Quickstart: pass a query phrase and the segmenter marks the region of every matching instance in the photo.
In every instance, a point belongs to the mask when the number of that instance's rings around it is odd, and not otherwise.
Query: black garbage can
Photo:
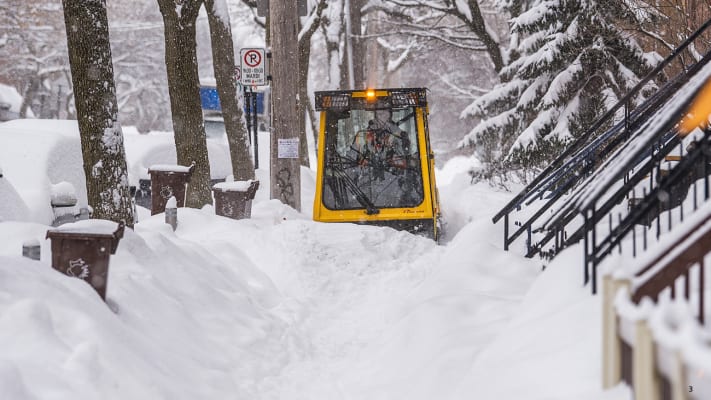
[[[165,206],[170,197],[175,197],[177,202],[177,207],[184,207],[187,188],[195,165],[194,163],[188,167],[177,165],[155,165],[150,167],[148,171],[151,177],[151,215],[159,214],[165,211]]]
[[[250,218],[251,214],[251,205],[259,185],[259,181],[254,180],[244,181],[218,183],[212,187],[215,201],[215,211],[217,215],[228,217],[234,219],[239,219]]]
[[[89,283],[105,301],[108,281],[108,275],[109,257],[116,252],[118,244],[124,233],[124,224],[105,220],[87,220],[74,223],[66,224],[54,229],[47,231],[46,238],[51,239],[52,261],[52,268],[64,274],[82,279]]]

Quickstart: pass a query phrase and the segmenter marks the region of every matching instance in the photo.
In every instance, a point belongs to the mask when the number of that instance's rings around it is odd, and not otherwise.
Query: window
[[[423,185],[417,134],[416,114],[414,106],[397,110],[372,110],[326,111],[326,118],[323,191],[323,202],[326,207],[333,210],[394,208],[418,206],[423,200]]]

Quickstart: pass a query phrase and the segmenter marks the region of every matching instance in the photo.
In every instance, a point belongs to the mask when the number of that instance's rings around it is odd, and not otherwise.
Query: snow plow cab
[[[440,210],[434,175],[434,154],[430,147],[427,117],[428,111],[425,88],[400,88],[392,89],[325,91],[315,93],[316,110],[320,112],[317,178],[313,215],[314,220],[324,222],[346,222],[387,226],[427,236],[437,241],[441,232],[438,225]]]

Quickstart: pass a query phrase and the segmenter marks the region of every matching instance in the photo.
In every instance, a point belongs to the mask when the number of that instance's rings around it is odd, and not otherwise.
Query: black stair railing
[[[545,229],[551,232],[533,246],[538,250],[559,231],[564,230],[575,217],[581,215],[594,226],[605,218],[609,212],[633,191],[635,187],[647,177],[650,177],[649,189],[653,188],[653,171],[659,172],[659,167],[662,161],[677,145],[680,139],[673,128],[681,119],[695,95],[696,89],[688,93],[672,96],[669,103],[663,110],[664,116],[650,120],[634,135],[641,135],[642,131],[647,131],[646,136],[635,139],[618,150],[612,161],[615,162],[620,154],[627,153],[626,161],[610,167],[613,171],[608,171],[604,167],[582,185],[564,208],[543,225]],[[564,242],[564,247],[575,244],[589,232],[589,227],[582,225]],[[707,73],[699,77],[694,84],[700,88],[706,78]],[[596,190],[585,190],[588,185],[599,184]],[[621,181],[621,186],[604,197],[602,197]],[[599,176],[601,172],[607,175]],[[601,201],[603,205],[597,206]]]
[[[578,233],[571,236],[564,242],[556,242],[553,251],[542,251],[543,247],[553,239],[564,236],[565,228],[579,213],[579,205],[574,196],[565,200],[566,204],[560,210],[556,210],[548,220],[532,231],[535,233],[544,232],[544,236],[536,242],[530,241],[527,251],[527,256],[531,257],[536,254],[541,254],[548,258],[554,256],[560,248],[568,244],[577,242],[582,236]],[[672,85],[665,85],[665,89],[658,92],[654,97],[660,96],[664,101],[662,105],[644,106],[642,112],[634,114],[637,118],[629,124],[629,127],[638,131],[632,131],[636,136],[641,132],[638,128],[642,126],[666,104],[675,92],[685,84],[711,61],[711,51],[688,69],[675,77]],[[658,136],[653,136],[651,140],[658,143],[654,146],[645,144],[644,150],[636,155],[636,159],[631,165],[637,165],[646,158],[650,157],[654,150],[659,148],[674,140],[675,134],[670,127],[667,132],[661,135],[661,139],[657,139]],[[624,134],[618,135],[607,141],[602,148],[594,149],[598,154],[612,154],[615,149],[623,144],[630,135],[629,131],[623,131]],[[587,169],[577,172],[578,176],[584,177],[592,172],[591,164],[597,164],[600,160],[599,156],[589,157]],[[666,123],[669,127],[673,126],[677,121],[671,119]],[[629,181],[628,171],[624,171],[624,179]],[[550,200],[543,208],[549,209]],[[534,221],[530,218],[523,226]],[[570,188],[563,187],[558,190],[564,191]],[[539,211],[536,215],[541,215],[544,213]],[[678,110],[680,119],[682,112]],[[559,194],[556,198],[560,198],[563,194]],[[614,130],[618,127],[614,127],[610,130]],[[578,184],[577,180],[572,184]],[[587,183],[583,182],[582,187]],[[636,182],[636,178],[631,179]]]
[[[634,162],[635,172],[624,179],[615,179],[615,182],[623,181],[621,188],[606,200],[600,208],[594,208],[595,216],[588,216],[587,223],[598,223],[617,205],[626,197],[628,192],[632,190],[654,170],[664,156],[658,151],[653,151],[642,164]],[[560,233],[565,231],[569,224],[580,215],[586,216],[586,212],[581,212],[576,203],[572,201],[569,206],[546,221],[539,231],[545,232],[545,236],[531,246],[528,253],[529,257],[541,252],[542,248]],[[544,252],[547,258],[552,258],[562,249],[580,241],[589,229],[584,223],[570,235],[565,234],[565,239],[555,244],[555,251]],[[653,145],[655,147],[672,148],[677,140],[675,136],[665,146]]]
[[[592,279],[592,290],[596,292],[597,267],[603,257],[607,255],[615,245],[619,246],[623,236],[644,217],[647,224],[649,217],[655,206],[659,210],[660,202],[651,197],[663,195],[668,198],[671,194],[678,197],[686,193],[680,186],[690,183],[689,178],[700,174],[691,175],[692,171],[697,171],[700,158],[705,178],[708,171],[706,156],[708,152],[708,140],[703,140],[665,177],[661,175],[660,162],[678,146],[682,155],[684,150],[679,145],[681,138],[675,134],[666,143],[660,140],[670,136],[668,132],[675,132],[676,126],[685,114],[691,103],[704,86],[711,81],[711,67],[706,67],[681,90],[675,94],[657,116],[651,119],[640,129],[646,132],[636,132],[639,136],[622,147],[611,161],[612,166],[597,171],[593,179],[587,180],[586,185],[591,186],[592,190],[577,190],[578,201],[571,202],[576,212],[570,212],[568,216],[575,214],[584,216],[584,223],[564,244],[569,245],[584,238],[584,267],[585,283]],[[618,213],[621,229],[612,229],[614,219],[611,213],[613,209],[632,193],[633,198],[635,188],[649,176],[649,188],[651,193],[638,205],[634,204],[630,208],[632,215],[623,219]],[[597,225],[606,219],[610,225],[610,236],[597,243]],[[652,154],[640,165],[636,163],[644,153]],[[659,233],[660,218],[655,216]],[[631,177],[628,172],[634,169]],[[618,182],[623,182],[620,188]],[[655,182],[659,188],[654,187]]]
[[[662,212],[667,211],[667,229],[671,231],[673,223],[672,209],[681,206],[687,195],[690,187],[694,185],[694,195],[693,212],[698,206],[695,186],[700,178],[704,180],[704,193],[703,200],[707,201],[709,197],[709,155],[711,148],[709,144],[709,131],[706,130],[704,138],[695,146],[665,175],[656,180],[657,185],[650,190],[644,197],[630,205],[628,214],[624,218],[620,218],[618,223],[614,228],[610,226],[607,234],[600,242],[596,242],[596,225],[606,217],[600,214],[611,216],[608,209],[587,209],[586,214],[593,215],[588,224],[589,230],[583,233],[586,244],[584,245],[586,270],[591,270],[586,275],[592,282],[592,292],[596,293],[596,282],[597,268],[601,261],[616,248],[622,251],[621,243],[630,233],[636,235],[635,227],[642,226],[644,230],[643,245],[643,251],[647,249],[647,227],[652,224],[656,225],[656,238],[660,238],[662,219]],[[632,245],[633,256],[637,256],[637,244],[635,235]],[[682,207],[679,214],[679,219],[683,222],[684,212]],[[615,218],[608,218],[611,225]],[[661,170],[657,169],[658,177]]]
[[[526,257],[531,257],[538,253],[549,240],[559,233],[559,228],[545,235],[541,241],[533,243],[531,233],[544,232],[546,224],[536,229],[532,229],[532,224],[536,221],[570,190],[584,178],[590,175],[600,162],[622,144],[630,138],[631,134],[668,102],[672,94],[685,84],[694,75],[711,60],[711,52],[686,70],[681,72],[627,116],[628,120],[623,120],[592,141],[556,171],[543,181],[536,190],[540,192],[539,197],[531,198],[524,205],[530,205],[534,200],[543,200],[543,193],[556,185],[555,189],[546,198],[546,202],[524,222],[517,225],[519,228],[510,235],[506,226],[505,239],[505,248],[525,232],[529,234]],[[567,225],[573,217],[566,217],[563,225]],[[566,180],[562,182],[558,181],[562,176]],[[647,156],[641,155],[640,160]],[[667,137],[673,137],[672,133]]]
[[[680,206],[687,195],[691,186],[697,184],[699,179],[704,179],[704,200],[708,200],[708,171],[709,131],[707,130],[704,138],[685,155],[681,159],[677,165],[666,175],[661,178],[657,186],[638,202],[633,203],[627,216],[618,223],[602,241],[593,248],[590,256],[592,264],[597,264],[617,247],[621,242],[635,227],[640,225],[649,226],[651,222],[656,222],[657,230],[656,236],[660,236],[661,212]],[[694,212],[698,207],[698,203],[693,203]],[[636,243],[631,250],[636,255]],[[683,219],[684,214],[682,209],[679,217]],[[672,221],[667,221],[670,230]]]
[[[505,218],[505,237],[504,246],[506,250],[513,240],[509,240],[509,214],[513,211],[518,209],[529,199],[542,196],[543,192],[538,190],[542,184],[548,184],[553,180],[559,179],[566,172],[559,170],[570,156],[575,154],[596,138],[598,129],[608,123],[622,107],[626,107],[624,126],[629,126],[629,118],[634,112],[628,109],[632,99],[653,79],[658,78],[665,67],[673,61],[711,25],[711,18],[698,29],[657,66],[614,106],[601,117],[579,138],[569,146],[543,171],[492,218],[494,223],[498,222],[501,218]],[[530,231],[532,226],[522,226],[513,234],[517,237],[526,230]],[[581,158],[575,158],[576,164]],[[596,143],[605,142],[601,140]]]
[[[580,166],[590,162],[598,162],[629,137],[629,133],[637,127],[640,121],[644,121],[664,104],[668,100],[668,96],[688,81],[688,77],[694,74],[693,69],[705,65],[708,59],[694,64],[690,69],[681,72],[673,79],[667,82],[652,95],[644,101],[622,120],[608,130],[594,139],[574,155],[571,159],[544,178],[536,188],[530,192],[527,201],[521,203],[528,206],[537,199],[541,198],[544,193],[557,184],[557,179],[572,172],[578,171]]]

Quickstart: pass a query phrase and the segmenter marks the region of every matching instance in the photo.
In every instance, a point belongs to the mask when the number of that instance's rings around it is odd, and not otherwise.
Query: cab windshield
[[[323,191],[323,204],[331,210],[366,209],[369,214],[378,213],[381,208],[417,207],[423,200],[423,186],[417,136],[417,127],[414,106],[397,110],[374,110],[326,111],[326,118]]]

